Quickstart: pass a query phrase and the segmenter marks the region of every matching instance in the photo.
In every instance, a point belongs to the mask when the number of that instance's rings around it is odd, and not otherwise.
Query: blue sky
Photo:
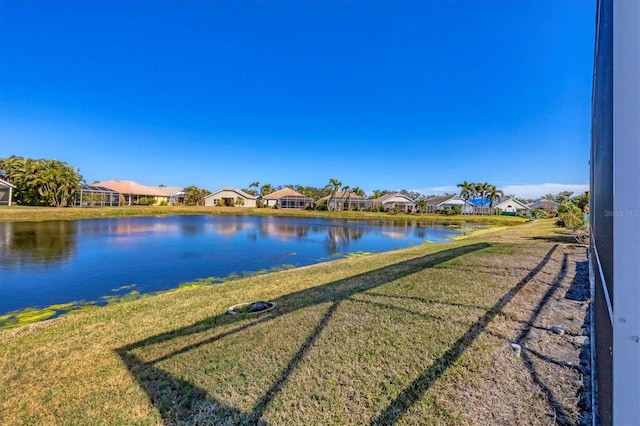
[[[347,185],[364,189],[415,190],[429,194],[452,190],[461,180],[488,182],[519,196],[528,197],[564,189],[585,190],[589,174],[590,110],[596,0],[406,1],[35,1],[3,0],[0,6],[0,157],[57,158],[78,167],[86,180],[130,179],[146,185],[194,185],[212,190],[227,186],[247,187],[252,181],[281,185],[290,183],[322,187],[334,176]]]

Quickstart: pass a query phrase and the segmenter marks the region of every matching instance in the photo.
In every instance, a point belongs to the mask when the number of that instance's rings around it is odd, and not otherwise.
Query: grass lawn
[[[552,345],[540,335],[566,288],[575,284],[578,268],[584,261],[584,249],[570,244],[549,221],[540,221],[441,244],[426,244],[399,251],[352,258],[227,282],[219,285],[183,289],[0,332],[0,424],[310,424],[547,424],[559,419],[576,421],[580,414],[577,395],[581,374],[566,366],[576,362],[569,350],[561,361],[553,351],[541,357]],[[275,301],[276,307],[263,314],[226,315],[229,306],[258,300]],[[552,320],[568,329],[565,339],[580,333],[581,320],[565,308]],[[521,359],[510,355],[510,342],[529,341]]]

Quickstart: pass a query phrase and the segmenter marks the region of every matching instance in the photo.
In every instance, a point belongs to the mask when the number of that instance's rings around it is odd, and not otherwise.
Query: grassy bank
[[[169,206],[133,206],[90,208],[58,208],[15,206],[8,207],[0,205],[0,221],[33,221],[56,220],[72,220],[76,219],[174,215],[195,214],[281,216],[308,217],[351,218],[360,219],[378,219],[382,218],[439,221],[445,221],[451,223],[470,222],[491,225],[512,225],[524,223],[525,219],[516,217],[504,216],[493,216],[467,215],[447,216],[432,214],[392,214],[372,212],[358,212],[354,211],[346,212],[312,211],[289,209],[225,207]]]
[[[354,258],[227,282],[216,286],[195,287],[102,308],[0,333],[0,424],[30,424],[403,424],[548,423],[559,414],[575,419],[577,401],[567,403],[553,384],[545,383],[557,398],[549,398],[531,371],[548,367],[510,356],[509,343],[522,335],[533,315],[552,289],[572,283],[574,266],[584,254],[582,249],[558,245],[563,239],[548,222],[538,222],[443,244],[425,244],[404,250]],[[275,301],[277,308],[262,314],[226,315],[229,306],[256,300]],[[567,330],[578,334],[579,321],[565,317]]]

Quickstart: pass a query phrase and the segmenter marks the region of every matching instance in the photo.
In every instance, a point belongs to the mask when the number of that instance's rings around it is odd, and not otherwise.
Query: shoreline
[[[464,222],[482,224],[493,224],[507,226],[519,225],[525,223],[529,218],[508,216],[468,215],[457,215],[447,216],[439,214],[409,214],[403,213],[397,214],[357,211],[327,211],[288,209],[225,207],[179,206],[140,206],[87,208],[83,207],[67,207],[63,208],[20,206],[0,206],[0,222],[17,222],[90,219],[155,216],[182,215],[244,215],[267,216],[312,217],[356,219],[374,220],[379,219],[429,221],[456,223]]]

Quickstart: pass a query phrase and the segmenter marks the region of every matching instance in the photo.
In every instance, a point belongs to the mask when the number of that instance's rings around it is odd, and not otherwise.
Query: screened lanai
[[[76,206],[85,207],[95,207],[116,206],[120,206],[120,193],[117,192],[104,187],[91,185],[81,185],[76,197]]]
[[[302,209],[313,205],[313,199],[302,194],[290,188],[285,188],[265,196],[263,199],[265,206],[272,206],[277,205],[277,207],[285,209]]]

